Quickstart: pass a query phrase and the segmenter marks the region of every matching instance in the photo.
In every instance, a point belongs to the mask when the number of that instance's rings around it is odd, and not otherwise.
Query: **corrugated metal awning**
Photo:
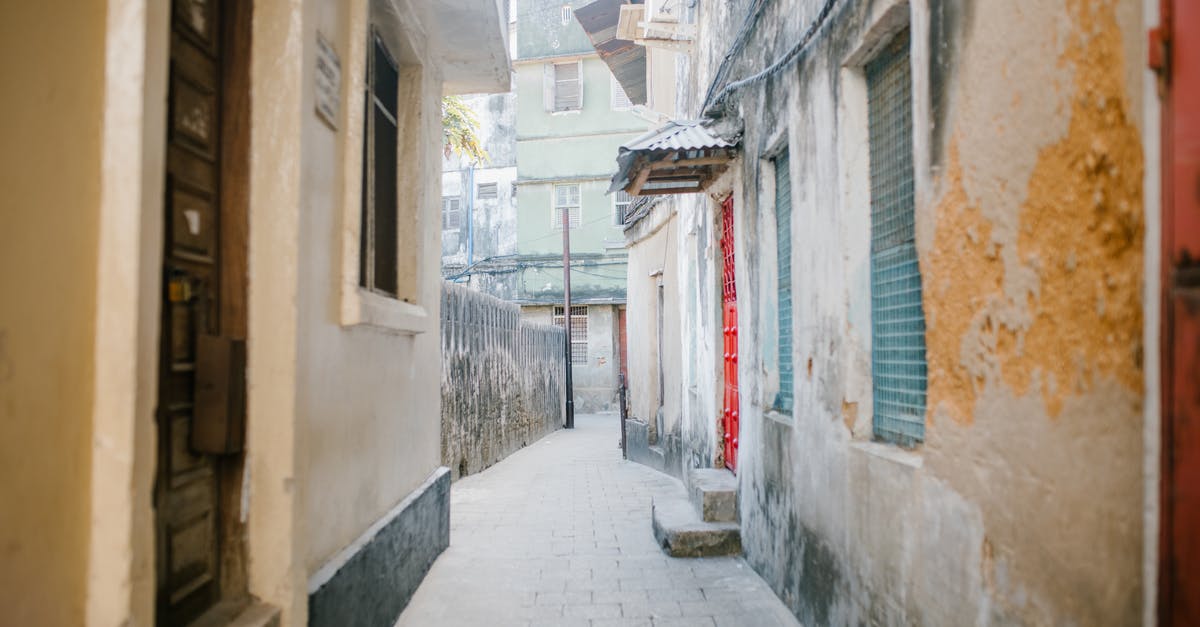
[[[602,60],[606,63],[632,103],[639,105],[646,104],[648,97],[646,81],[646,53],[644,47],[628,40],[618,39],[616,35],[621,6],[628,4],[640,4],[642,0],[597,0],[587,5],[574,10],[574,15],[584,29]]]
[[[696,121],[673,121],[660,128],[637,138],[619,148],[617,160],[619,169],[612,179],[609,192],[622,190],[634,196],[700,192],[727,168],[729,163],[736,155],[737,140],[731,140],[720,137],[704,124]]]

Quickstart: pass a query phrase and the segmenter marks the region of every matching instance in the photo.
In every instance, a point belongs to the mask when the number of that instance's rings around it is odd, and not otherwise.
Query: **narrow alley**
[[[450,547],[436,561],[397,624],[401,627],[436,625],[674,626],[751,625],[768,627],[798,624],[784,605],[741,557],[694,559],[667,557],[655,543],[650,524],[650,498],[681,489],[676,479],[620,457],[618,419],[614,414],[577,415],[574,431],[556,431],[483,472],[455,482],[451,497]]]
[[[0,305],[0,627],[506,627],[559,626],[814,627],[1200,627],[1200,0],[10,0],[0,3]]]

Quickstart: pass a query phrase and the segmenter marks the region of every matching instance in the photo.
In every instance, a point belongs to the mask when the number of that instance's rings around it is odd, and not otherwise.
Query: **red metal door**
[[[739,420],[739,399],[737,366],[738,360],[738,332],[736,286],[735,281],[735,255],[733,221],[733,199],[731,195],[723,202],[722,223],[722,231],[720,241],[723,257],[722,293],[723,301],[724,399],[723,408],[724,450],[725,466],[732,470],[736,470],[738,446]]]
[[[1163,425],[1159,592],[1160,625],[1200,625],[1200,515],[1200,3],[1177,0],[1161,0],[1162,27],[1151,35],[1151,62],[1160,72],[1163,99],[1162,118],[1163,226],[1162,395]]]

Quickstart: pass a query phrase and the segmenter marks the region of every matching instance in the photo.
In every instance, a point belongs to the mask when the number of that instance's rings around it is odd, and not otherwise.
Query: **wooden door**
[[[1154,33],[1152,51],[1162,81],[1163,211],[1162,409],[1163,419],[1159,599],[1160,624],[1175,626],[1200,624],[1200,2],[1177,0],[1161,0],[1162,28]]]
[[[156,540],[157,622],[168,626],[188,623],[216,603],[219,597],[220,513],[220,458],[194,452],[191,445],[195,408],[194,390],[200,346],[205,339],[220,336],[221,288],[220,284],[221,118],[221,14],[218,0],[174,0],[171,18],[164,245],[158,417],[158,466],[155,491],[156,515]]]
[[[722,286],[724,387],[723,406],[724,454],[726,468],[736,470],[738,453],[739,417],[739,408],[740,400],[737,369],[738,359],[738,340],[737,299],[735,277],[735,255],[733,217],[733,199],[731,195],[722,203],[722,228],[720,240],[723,260]]]

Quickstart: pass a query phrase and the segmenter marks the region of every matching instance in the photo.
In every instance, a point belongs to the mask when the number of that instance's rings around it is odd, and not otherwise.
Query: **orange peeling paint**
[[[1058,416],[1066,398],[1082,394],[1105,381],[1115,381],[1140,394],[1142,387],[1142,190],[1143,160],[1139,132],[1129,112],[1121,34],[1110,3],[1073,0],[1067,6],[1076,26],[1061,61],[1075,70],[1069,129],[1060,141],[1041,149],[1020,210],[1016,241],[993,241],[994,225],[969,201],[964,185],[957,138],[950,141],[947,168],[940,183],[944,192],[935,210],[936,228],[932,250],[922,255],[928,343],[930,417],[940,409],[958,422],[971,423],[975,399],[985,382],[1000,381],[1020,395],[1037,386],[1051,416]],[[1016,272],[1032,281],[1012,281]]]

